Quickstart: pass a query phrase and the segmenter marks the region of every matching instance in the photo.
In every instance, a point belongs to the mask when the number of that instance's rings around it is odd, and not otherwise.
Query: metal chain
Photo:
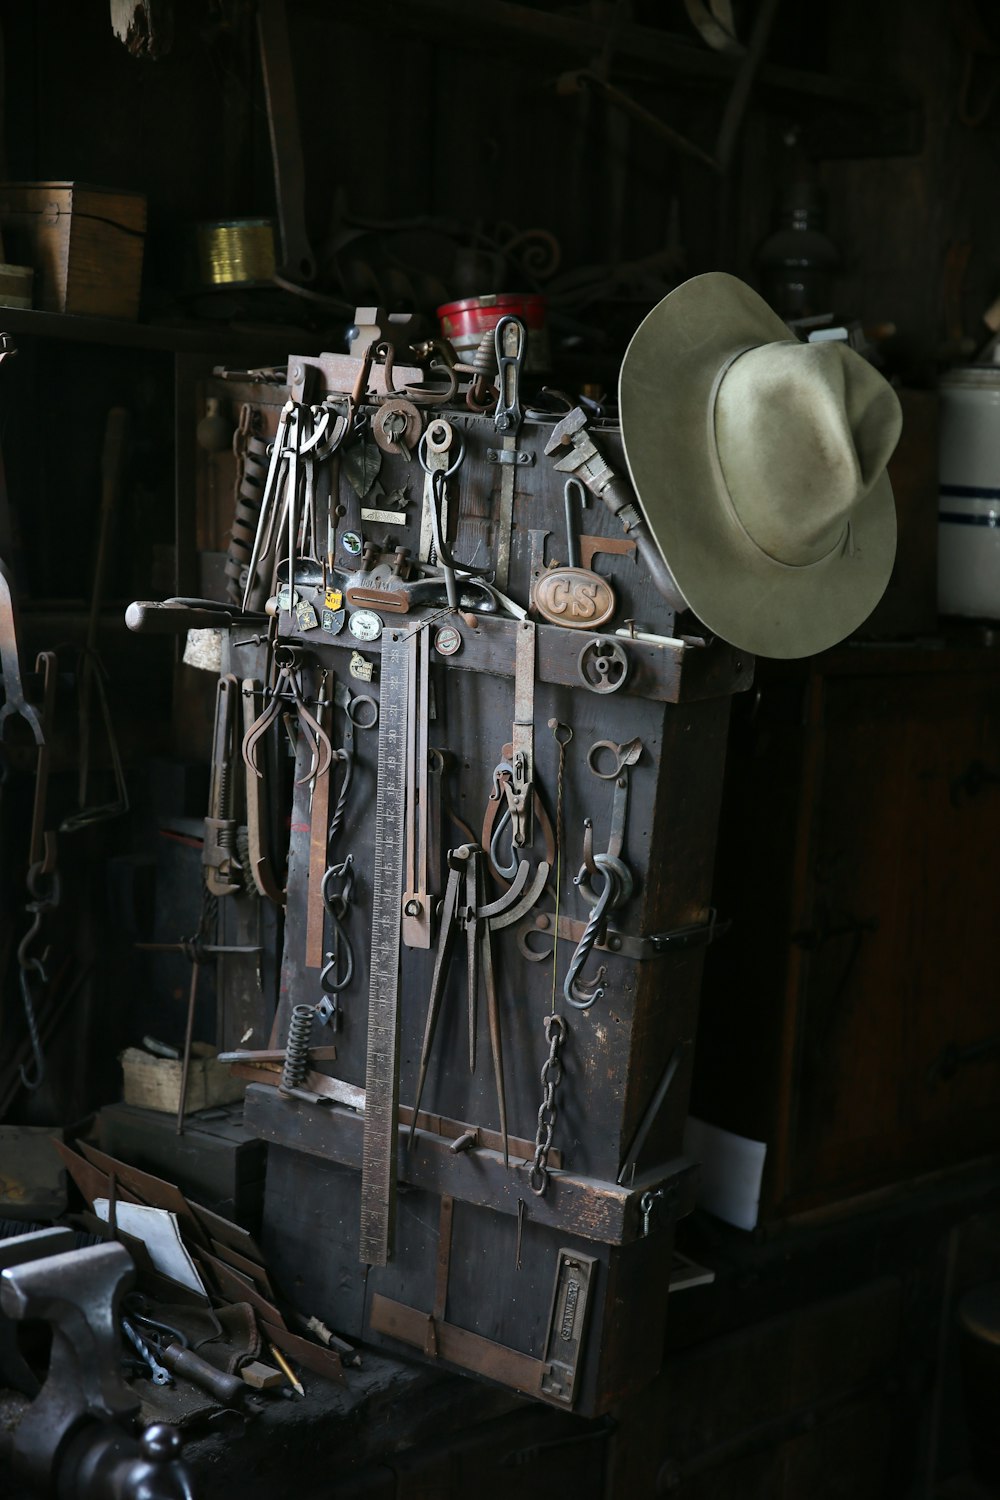
[[[551,1009],[555,1013],[558,964],[558,937],[563,847],[564,843],[563,807],[566,748],[573,738],[573,729],[552,717],[548,723],[558,746],[558,760],[556,806],[555,912],[554,919],[554,932]]]
[[[568,1025],[564,1018],[554,1013],[544,1017],[544,1025],[549,1052],[540,1074],[543,1091],[543,1100],[538,1112],[534,1156],[529,1175],[529,1185],[535,1194],[541,1196],[546,1192],[549,1178],[548,1158],[558,1111],[555,1102],[555,1092],[563,1077],[563,1065],[559,1054],[568,1032]]]

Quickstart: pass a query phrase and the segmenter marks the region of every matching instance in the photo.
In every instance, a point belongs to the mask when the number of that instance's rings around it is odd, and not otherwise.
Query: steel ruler
[[[380,677],[380,706],[374,862],[372,928],[362,1168],[359,1255],[363,1265],[386,1266],[392,1237],[396,1189],[398,1102],[399,972],[404,835],[409,646],[406,631],[390,629],[383,632]]]

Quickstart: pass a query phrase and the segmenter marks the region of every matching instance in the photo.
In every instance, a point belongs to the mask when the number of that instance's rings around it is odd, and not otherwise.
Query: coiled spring
[[[288,1091],[300,1088],[307,1072],[309,1050],[314,1014],[313,1006],[298,1004],[293,1007],[288,1029],[280,1086],[282,1090]]]

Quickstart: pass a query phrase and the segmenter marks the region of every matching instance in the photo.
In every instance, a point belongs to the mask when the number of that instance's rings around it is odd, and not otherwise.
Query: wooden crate
[[[124,1103],[140,1108],[175,1113],[179,1104],[182,1064],[179,1060],[159,1058],[136,1048],[128,1048],[121,1056],[124,1079]],[[202,1044],[195,1043],[189,1069],[186,1108],[187,1114],[242,1097],[243,1085],[232,1077],[228,1068],[216,1061],[214,1056],[198,1056],[197,1051]]]
[[[107,1105],[98,1113],[97,1126],[100,1147],[108,1154],[176,1184],[189,1197],[227,1218],[233,1219],[256,1233],[258,1229],[263,1188],[265,1148],[242,1123],[242,1106],[237,1103],[186,1120],[184,1133],[177,1136],[174,1119],[164,1113],[123,1104]]]
[[[0,226],[8,259],[35,269],[35,304],[40,310],[88,316],[135,319],[139,309],[147,205],[144,195],[66,182],[0,183]]]

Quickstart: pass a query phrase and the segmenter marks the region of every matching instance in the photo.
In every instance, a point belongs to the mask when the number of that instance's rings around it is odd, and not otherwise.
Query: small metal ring
[[[615,887],[607,909],[614,909],[627,903],[631,898],[634,891],[634,880],[630,869],[619,857],[606,853],[599,853],[594,856],[595,865]],[[600,894],[594,891],[591,881],[591,877],[586,865],[582,865],[578,874],[574,881],[584,899],[593,907],[600,898]]]
[[[427,424],[426,435],[428,452],[436,454],[448,451],[451,447],[455,439],[455,431],[451,423],[443,418],[437,418]],[[442,434],[440,438],[435,438],[435,429],[442,429]]]
[[[346,713],[354,727],[363,730],[370,729],[377,724],[379,717],[379,705],[375,699],[367,695],[360,695],[349,700],[345,708]],[[372,717],[363,719],[358,717],[357,712],[359,706],[370,708]]]
[[[431,467],[428,458],[429,453],[450,452],[454,446],[456,456],[450,467],[440,471],[447,478],[451,477],[459,468],[464,458],[465,448],[464,439],[460,431],[451,427],[451,423],[444,423],[443,418],[429,424],[422,435],[418,444],[418,458],[425,473],[435,472]],[[452,441],[436,448],[431,445],[430,434],[435,425],[446,425],[452,433]]]
[[[273,647],[272,654],[274,662],[281,668],[295,668],[305,665],[308,653],[304,647],[294,643],[277,641]]]
[[[545,1193],[548,1181],[548,1173],[546,1169],[533,1164],[529,1172],[529,1185],[533,1193],[540,1196]]]
[[[594,775],[602,779],[613,780],[618,777],[625,763],[624,759],[621,754],[621,747],[611,740],[602,740],[594,743],[587,752],[586,758],[588,766]],[[613,768],[608,771],[599,770],[596,761],[598,754],[604,750],[608,750],[612,753],[614,760]]]
[[[574,729],[569,725],[564,723],[553,717],[548,720],[548,726],[552,732],[557,744],[562,748],[568,746],[574,737]]]
[[[560,1045],[564,1042],[568,1030],[568,1026],[565,1018],[555,1013],[551,1013],[544,1018],[543,1024],[547,1040],[552,1041],[551,1034],[553,1030],[558,1031],[558,1038]]]

